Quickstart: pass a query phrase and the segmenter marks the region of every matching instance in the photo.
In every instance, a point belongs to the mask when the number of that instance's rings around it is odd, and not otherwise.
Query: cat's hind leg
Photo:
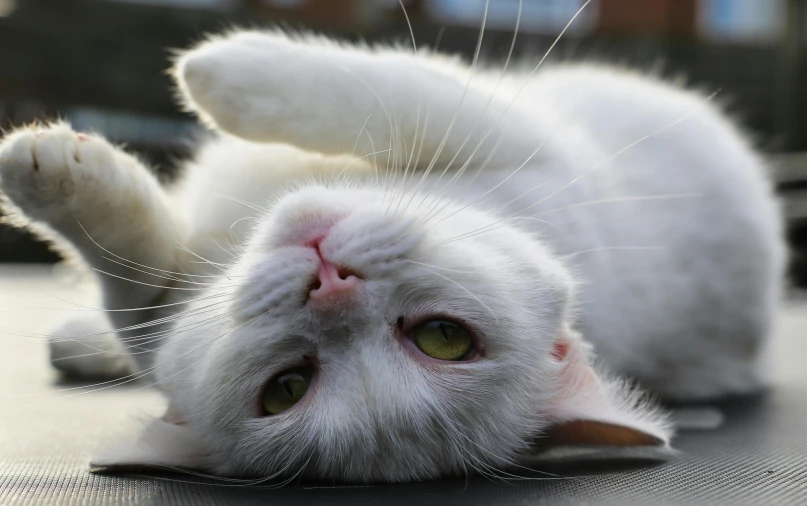
[[[77,253],[88,265],[99,273],[105,306],[113,326],[119,329],[142,324],[154,317],[151,311],[136,309],[154,305],[160,301],[171,278],[163,272],[176,270],[177,243],[182,241],[181,228],[167,196],[152,173],[135,158],[112,145],[99,136],[76,133],[65,122],[47,126],[23,128],[9,134],[0,145],[0,195],[5,218],[15,225],[25,227],[52,242],[57,250],[68,255]],[[148,366],[150,352],[136,355],[140,367]],[[139,343],[148,350],[155,348],[159,340],[153,339]],[[133,333],[119,332],[122,337]]]

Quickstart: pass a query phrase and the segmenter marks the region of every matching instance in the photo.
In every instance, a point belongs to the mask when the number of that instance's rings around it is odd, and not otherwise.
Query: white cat
[[[625,70],[585,65],[563,65],[538,71],[481,71],[435,53],[346,45],[320,37],[269,32],[240,32],[209,40],[179,57],[174,74],[186,106],[219,133],[202,147],[178,184],[163,188],[141,162],[95,135],[76,133],[65,123],[23,128],[8,135],[0,148],[0,170],[6,210],[16,224],[33,230],[100,272],[107,315],[72,324],[53,338],[53,354],[78,371],[109,372],[122,364],[93,361],[95,348],[109,355],[110,321],[143,375],[155,375],[171,404],[164,418],[151,422],[140,439],[94,459],[96,469],[167,466],[233,476],[308,476],[359,481],[404,481],[508,466],[524,453],[559,445],[668,447],[672,429],[664,416],[624,381],[611,379],[592,366],[593,350],[611,370],[668,399],[689,400],[755,391],[765,385],[764,363],[780,295],[785,257],[779,213],[761,158],[707,98]]]

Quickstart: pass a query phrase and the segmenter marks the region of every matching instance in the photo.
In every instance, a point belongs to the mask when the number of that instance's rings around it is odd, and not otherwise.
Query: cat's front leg
[[[118,310],[154,305],[161,297],[170,278],[163,271],[176,271],[177,242],[182,240],[181,229],[167,197],[154,176],[137,160],[98,136],[76,133],[67,124],[60,123],[51,126],[24,128],[9,134],[0,145],[0,194],[6,219],[16,225],[27,228],[53,243],[56,249],[68,255],[77,251],[86,263],[98,272],[102,284],[104,303],[107,309]],[[151,316],[149,311],[110,311],[111,322],[117,328],[143,323]]]
[[[389,49],[374,50],[273,33],[242,32],[228,37],[212,40],[186,53],[177,62],[175,76],[188,106],[208,122],[228,132],[253,141],[290,143],[308,150],[326,153],[348,152],[358,143],[376,150],[398,150],[397,159],[410,163],[413,153],[418,153],[419,164],[460,165],[474,152],[476,160],[490,159],[489,164],[512,166],[523,162],[540,144],[540,117],[511,106],[512,96],[497,95],[492,88],[484,87],[467,67],[448,58]]]

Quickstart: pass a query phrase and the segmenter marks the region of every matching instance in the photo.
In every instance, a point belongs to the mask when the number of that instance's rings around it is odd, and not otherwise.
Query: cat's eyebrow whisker
[[[450,272],[456,272],[465,274],[477,272],[476,270],[469,270],[455,269],[438,266],[432,264],[424,263],[413,260],[408,260],[407,258],[406,262],[412,264],[435,269],[442,270]]]
[[[412,169],[411,175],[415,174],[415,169],[412,165],[416,148],[420,126],[421,118],[421,106],[420,101],[418,101],[415,131],[413,135],[413,143],[411,152],[409,154],[407,161],[398,191],[398,196],[396,196],[397,203],[394,213],[397,213],[406,194],[405,191],[411,177],[410,172],[410,166]],[[404,151],[406,154],[406,148],[405,139],[403,139],[404,143]]]
[[[664,250],[664,247],[640,246],[610,246],[606,247],[600,247],[583,250],[560,256],[559,258],[563,260],[571,258],[583,254],[602,251],[631,251],[638,250],[636,251],[649,250]]]
[[[437,222],[437,224],[465,209],[475,204],[490,195],[499,188],[510,180],[528,164],[549,141],[551,141],[562,125],[559,120],[546,137],[532,153],[517,167],[501,181],[470,202],[457,211]],[[539,185],[528,190],[518,197],[505,204],[500,205],[494,212],[504,208],[533,191],[551,182],[551,179]],[[479,176],[490,161],[494,154],[492,151],[487,158],[471,179],[466,183],[463,189],[465,189]],[[424,225],[434,218],[440,215],[449,204],[445,204],[441,209],[432,210],[431,216],[427,213]],[[495,147],[497,149],[506,135],[506,131],[498,140]]]
[[[421,124],[422,102],[423,78],[422,73],[418,71],[417,76],[418,83],[417,86],[418,97],[416,110],[417,114],[415,131],[413,135],[412,148],[400,187],[400,199],[396,207],[396,213],[406,194],[406,189],[414,178],[417,171],[425,142],[429,125],[430,107],[426,106],[425,117],[422,123],[423,127],[423,131],[419,138]],[[411,23],[401,0],[399,2],[404,11],[409,28],[413,43],[414,56],[417,58],[418,52]],[[412,170],[408,177],[410,166]],[[414,156],[417,149],[417,157]]]
[[[481,201],[512,177],[516,171],[515,171],[504,180],[503,181],[459,209],[442,218],[438,221],[432,223],[432,226],[439,224]],[[532,192],[541,188],[550,183],[553,180],[549,179],[527,190],[515,198],[508,202],[500,205],[491,212],[496,213],[501,210]],[[437,216],[443,211],[441,209],[422,224],[425,226],[432,219]]]
[[[379,172],[378,159],[376,155],[377,154],[373,154],[373,166],[375,178],[375,184],[378,185],[380,180],[379,177]],[[374,153],[376,152],[375,143],[371,133],[365,129],[365,132],[369,142],[371,152]]]
[[[403,13],[407,24],[411,39],[413,52],[416,57],[418,53],[418,49],[414,32],[408,13],[402,0],[398,0],[399,5]]]
[[[390,139],[389,143],[391,151],[388,161],[387,170],[391,177],[388,181],[388,188],[384,196],[384,201],[389,195],[390,201],[387,205],[387,213],[392,200],[394,192],[390,192],[390,189],[395,187],[398,174],[398,158],[400,150],[399,145],[400,140],[396,110],[393,102],[391,110],[391,114],[389,122],[389,135]]]
[[[390,133],[392,133],[392,117],[388,108],[373,87],[360,75],[348,68],[334,64],[332,66],[337,70],[348,74],[359,82],[369,92],[374,96],[376,105],[378,104],[385,116],[390,126]],[[384,185],[386,188],[387,177],[389,170],[389,153],[388,151],[387,172],[385,175]],[[375,151],[375,147],[372,142],[372,138],[368,131],[373,151]],[[392,139],[391,137],[389,149],[392,150]]]
[[[466,177],[464,186],[462,186],[460,190],[467,189],[485,170],[493,158],[498,152],[503,142],[507,137],[507,132],[503,131],[499,136],[494,145],[489,149],[486,157],[479,166],[471,177]]]
[[[417,157],[412,168],[411,176],[407,177],[418,142],[418,135],[420,127],[420,119],[422,107],[421,99],[422,85],[422,75],[419,71],[417,74],[418,84],[418,93],[416,125],[413,137],[413,142],[412,151],[409,157],[404,173],[400,187],[400,199],[397,204],[395,212],[397,212],[406,194],[406,187],[414,176],[426,137],[426,130],[428,126],[428,108],[427,111],[423,135],[421,139],[420,146]],[[399,4],[405,17],[410,34],[413,48],[413,54],[416,59],[418,55],[418,49],[414,32],[409,16],[404,5],[403,0],[399,0]]]
[[[522,85],[513,96],[508,104],[490,128],[482,138],[466,162],[469,163],[481,145],[495,129],[508,112],[517,99],[523,91],[557,44],[565,34],[577,18],[589,4],[592,0],[586,0],[584,4],[580,7],[568,22],[527,77]],[[517,170],[518,171],[525,164],[535,156],[545,142],[540,145]],[[518,7],[521,8],[521,1]]]
[[[407,177],[409,173],[409,164],[414,153],[414,144],[411,154],[408,149],[406,139],[401,131],[400,124],[394,115],[395,122],[393,132],[394,143],[396,147],[393,160],[393,180],[389,188],[385,193],[390,193],[390,197],[385,214],[389,214],[393,205],[398,199],[402,189],[405,187]],[[419,128],[420,116],[420,97],[418,100],[416,133]],[[408,162],[401,172],[401,168],[403,160]],[[417,137],[415,136],[412,142],[416,142]],[[396,208],[400,203],[399,201]]]
[[[557,120],[544,139],[540,143],[535,150],[530,153],[525,160],[500,182],[473,201],[470,205],[491,194],[521,171],[549,142],[553,140],[555,136],[565,124],[561,120]],[[465,185],[462,189],[466,189],[482,172],[483,168],[487,166],[491,159],[495,151],[492,151],[482,165],[473,176]],[[506,131],[502,133],[495,146],[496,151],[507,134]],[[442,209],[433,212],[434,216],[438,216]],[[569,116],[574,116],[574,111]]]
[[[363,123],[356,138],[356,140],[350,153],[353,157],[355,154],[356,148],[363,134],[366,130],[366,126],[368,122],[372,116],[371,112],[366,118]]]
[[[558,120],[546,136],[537,147],[523,162],[507,175],[504,179],[468,204],[463,209],[475,204],[482,199],[491,194],[506,183],[524,168],[554,137],[561,127],[566,125],[562,121]],[[481,168],[474,176],[463,188],[467,188],[473,180],[477,178],[481,172]],[[501,143],[507,133],[505,131],[498,141],[496,147]],[[433,216],[437,216],[445,207],[433,212]],[[497,210],[505,207],[517,199],[505,204],[501,205]],[[492,157],[491,154],[482,166],[487,165]],[[575,116],[573,111],[569,116]],[[550,179],[543,184],[550,183]],[[578,107],[582,107],[581,103]]]
[[[524,82],[512,97],[510,101],[505,109],[492,126],[490,130],[493,130],[505,116],[520,95],[546,60],[559,42],[567,32],[577,18],[578,18],[591,2],[593,0],[585,0],[582,6],[577,10],[557,36],[537,64],[528,75]],[[489,132],[482,139],[486,139],[490,132]]]
[[[519,0],[516,22],[509,50],[503,66],[500,72],[496,82],[485,105],[463,141],[456,151],[454,155],[446,165],[446,168],[436,181],[439,181],[444,176],[447,170],[451,167],[473,135],[482,120],[496,97],[500,86],[511,61],[517,38],[522,14],[523,0]],[[438,203],[440,198],[454,183],[465,171],[478,151],[498,124],[498,120],[491,129],[487,131],[460,168],[443,188],[435,199]]]
[[[492,317],[498,322],[499,318],[493,310],[483,302],[476,296],[465,287],[459,283],[446,276],[421,265],[415,265],[421,269],[431,273],[455,285],[460,288],[464,291],[470,296],[478,303],[489,312]]]
[[[394,127],[391,114],[378,97],[377,99],[382,106],[387,120],[389,131],[388,147],[386,165],[384,171],[384,179],[382,185],[385,190],[382,196],[381,202],[382,206],[387,196],[389,186],[388,183],[390,176],[390,170],[391,158],[394,153],[394,147],[395,139],[393,134],[394,132]],[[369,84],[365,82],[365,86],[369,87]]]
[[[564,206],[542,211],[533,216],[543,216],[541,215],[587,206],[614,203],[649,201],[658,201],[691,198],[701,198],[706,196],[702,193],[681,193],[679,194],[673,194],[655,195],[641,196],[623,197],[603,199],[593,200]]]
[[[425,180],[431,172],[443,150],[455,125],[470,88],[477,67],[488,16],[489,0],[486,0],[484,11],[473,59],[468,75],[468,79],[453,116],[440,143],[422,176],[421,182]],[[424,199],[428,196],[429,192],[427,192]],[[443,172],[448,169],[447,165]]]
[[[495,226],[538,206],[550,198],[558,194],[565,189],[569,187],[587,175],[597,170],[615,158],[641,143],[674,127],[686,120],[697,111],[690,111],[674,121],[650,133],[635,140],[585,171],[581,174],[548,195],[540,199],[536,202],[524,208],[501,220],[488,225],[479,229],[479,231]],[[466,237],[468,233],[450,239],[446,242],[459,238]],[[718,92],[715,92],[707,98],[710,100],[714,98]]]
[[[634,147],[681,124],[698,111],[693,109],[671,122],[654,131],[651,132],[631,142],[594,165],[575,178],[529,207],[527,209],[533,208],[566,189],[574,184],[586,176],[594,172],[615,159],[620,155],[628,151]],[[719,92],[719,90],[714,92],[705,99],[707,102],[712,100]]]
[[[429,125],[429,119],[431,110],[429,106],[426,107],[423,130],[420,137],[419,147],[417,149],[417,155],[414,161],[412,173],[406,187],[401,187],[402,195],[402,199],[404,198],[408,187],[414,179],[420,165],[420,161],[425,143]],[[411,204],[425,180],[426,174],[425,172],[421,176],[416,187],[415,187],[408,192],[410,196],[402,212],[404,214]],[[416,147],[418,143],[416,137],[415,142]],[[420,105],[418,108],[418,113],[420,113]]]
[[[517,220],[528,220],[542,223],[556,229],[563,234],[567,233],[562,228],[548,221],[534,217],[523,217],[516,214],[507,217],[486,226],[481,227],[477,229],[445,240],[434,244],[434,246],[438,246],[490,232],[508,226],[510,221]]]

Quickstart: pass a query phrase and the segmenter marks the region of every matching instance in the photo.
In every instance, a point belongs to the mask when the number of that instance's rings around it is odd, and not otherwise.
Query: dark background
[[[38,119],[67,117],[77,129],[96,130],[142,154],[155,168],[170,176],[172,165],[189,154],[195,123],[176,108],[167,71],[171,48],[185,48],[205,34],[236,26],[260,27],[280,23],[292,27],[309,27],[345,38],[410,41],[409,28],[398,0],[0,0],[0,121],[5,129]],[[807,162],[807,126],[807,60],[804,53],[807,46],[807,2],[800,0],[594,0],[573,30],[562,39],[552,54],[553,58],[597,58],[649,68],[658,68],[671,77],[683,76],[691,84],[720,92],[719,96],[764,151],[772,155],[788,218],[790,240],[795,247],[792,279],[807,286]],[[405,0],[417,43],[471,56],[476,45],[482,0]],[[541,56],[583,0],[524,0],[524,17],[515,48],[518,55]],[[517,0],[491,0],[482,53],[488,57],[506,54],[511,42]],[[51,262],[58,258],[23,233],[0,226],[0,261]]]

